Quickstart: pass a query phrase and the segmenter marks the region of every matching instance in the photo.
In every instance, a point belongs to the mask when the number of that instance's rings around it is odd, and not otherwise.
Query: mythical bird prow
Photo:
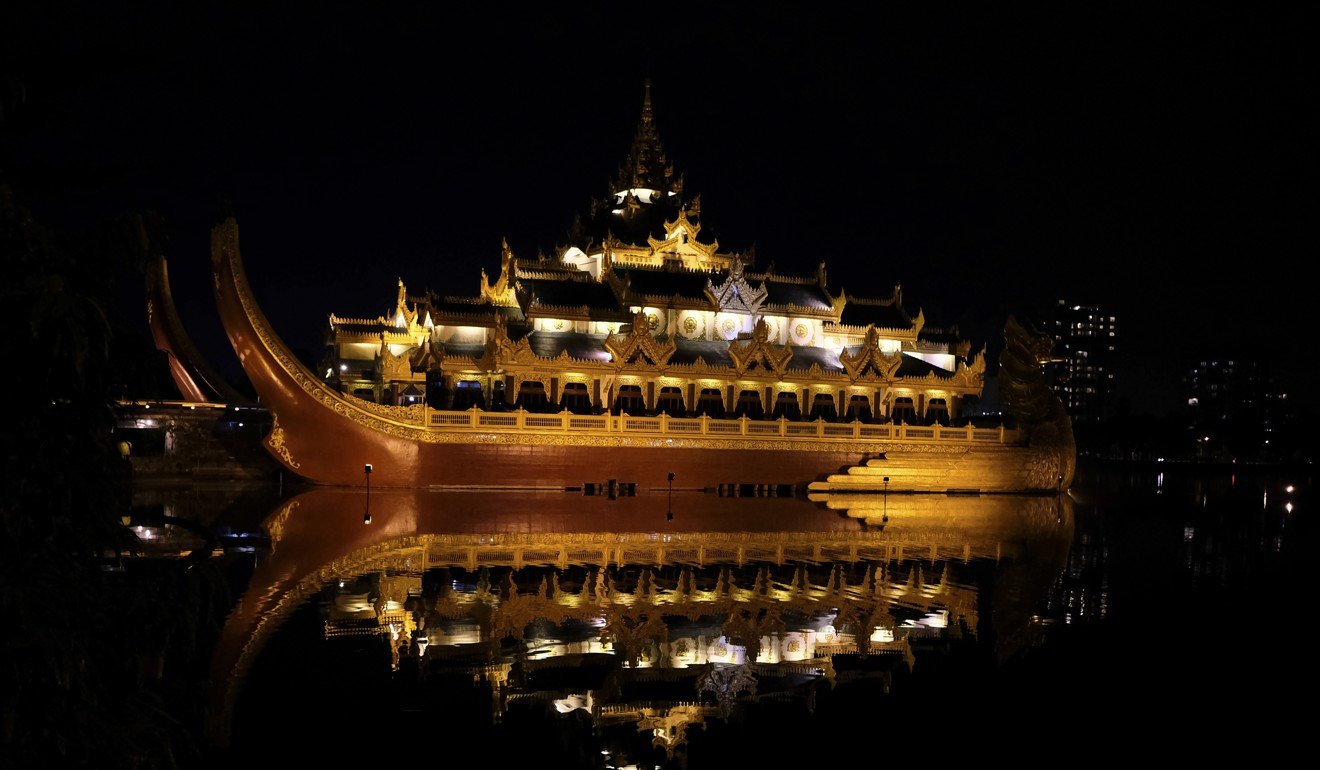
[[[1059,489],[1066,489],[1074,478],[1076,467],[1076,448],[1071,419],[1060,400],[1046,382],[1044,366],[1058,360],[1052,355],[1054,340],[1029,321],[1010,316],[1005,325],[1005,347],[999,361],[999,385],[1002,402],[1017,421],[1018,428],[1025,432],[1029,446],[1054,450],[1058,463]]]

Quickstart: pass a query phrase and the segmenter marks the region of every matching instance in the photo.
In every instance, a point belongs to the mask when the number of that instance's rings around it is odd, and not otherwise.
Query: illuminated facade
[[[1079,422],[1096,422],[1112,414],[1115,382],[1113,369],[1116,349],[1116,317],[1101,307],[1073,304],[1060,299],[1052,314],[1051,330],[1056,342],[1055,351],[1059,359],[1055,371],[1054,389],[1070,415]]]
[[[900,288],[841,290],[831,288],[824,261],[813,274],[797,275],[756,267],[753,253],[727,251],[703,230],[700,195],[690,197],[659,142],[648,85],[640,123],[629,154],[605,198],[592,201],[552,257],[520,258],[505,243],[498,276],[481,275],[474,293],[409,292],[400,279],[389,313],[367,319],[330,315],[327,357],[319,374],[341,392],[385,405],[408,406],[425,402],[437,410],[525,410],[533,413],[616,414],[807,421],[957,425],[966,399],[980,396],[986,362],[956,330],[931,326],[921,311],[909,312]]]
[[[613,480],[628,489],[660,487],[675,480],[691,489],[794,487],[820,482],[830,488],[879,490],[893,478],[906,492],[1058,492],[1072,482],[1076,452],[1069,419],[1040,375],[1053,343],[1048,335],[1008,318],[1000,364],[1002,400],[1017,423],[978,425],[959,418],[967,401],[983,391],[986,360],[954,331],[931,328],[921,311],[909,313],[897,286],[878,296],[831,289],[823,265],[806,277],[755,269],[753,254],[728,252],[704,235],[699,199],[687,199],[658,142],[647,94],[638,134],[611,196],[590,206],[554,258],[520,259],[505,245],[498,276],[482,274],[475,295],[410,294],[400,279],[390,312],[373,318],[330,317],[326,361],[310,372],[269,325],[246,280],[236,220],[228,218],[212,229],[212,268],[221,322],[272,423],[264,445],[286,469],[312,482],[337,486],[422,487],[577,488]]]

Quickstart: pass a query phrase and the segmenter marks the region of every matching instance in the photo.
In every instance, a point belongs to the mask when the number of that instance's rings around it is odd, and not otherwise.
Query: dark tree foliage
[[[14,193],[0,178],[0,315],[11,373],[23,389],[7,400],[3,428],[3,488],[0,492],[0,650],[0,765],[7,768],[80,766],[104,768],[164,768],[184,766],[201,754],[199,731],[208,650],[228,602],[223,581],[208,563],[119,558],[139,545],[120,517],[128,510],[130,476],[112,441],[116,397],[150,386],[160,368],[151,347],[115,309],[118,280],[142,281],[141,265],[153,247],[151,218],[136,215],[78,234],[55,234],[43,229],[19,203]]]

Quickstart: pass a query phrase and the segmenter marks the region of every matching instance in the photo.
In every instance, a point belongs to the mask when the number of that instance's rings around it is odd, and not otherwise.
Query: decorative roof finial
[[[644,99],[641,117],[629,154],[620,169],[617,177],[610,190],[617,195],[628,189],[647,189],[665,192],[678,192],[681,186],[681,176],[676,182],[672,166],[661,146],[654,118],[651,91],[651,81],[648,77],[644,82]]]

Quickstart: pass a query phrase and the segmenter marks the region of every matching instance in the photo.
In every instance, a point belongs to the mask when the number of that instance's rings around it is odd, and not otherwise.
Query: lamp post
[[[366,505],[363,520],[363,524],[369,524],[373,521],[370,512],[370,497],[371,485],[370,481],[373,468],[371,464],[369,463],[364,465],[364,473],[366,481]]]
[[[666,521],[673,521],[672,503],[672,484],[675,477],[675,472],[668,472],[667,476],[668,484],[667,516]]]
[[[883,479],[884,487],[883,508],[882,523],[888,523],[887,508],[887,498],[890,479],[887,475]]]

